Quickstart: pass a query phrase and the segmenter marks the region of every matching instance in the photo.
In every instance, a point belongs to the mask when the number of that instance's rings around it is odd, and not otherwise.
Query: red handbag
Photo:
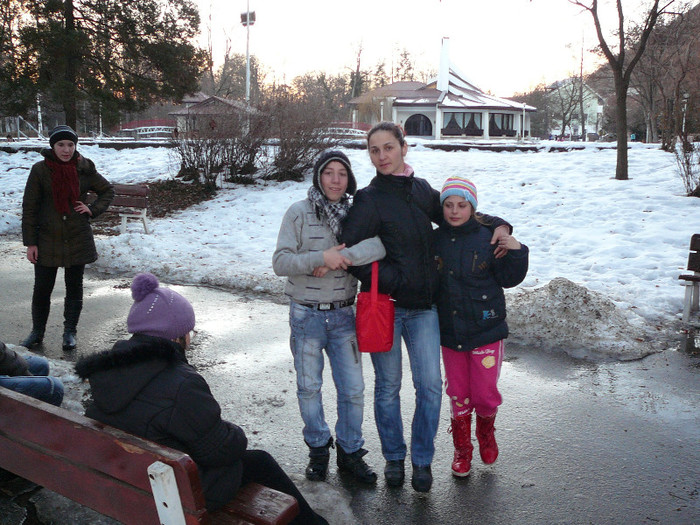
[[[386,352],[392,348],[394,336],[394,302],[388,294],[378,294],[378,262],[372,262],[371,288],[369,292],[360,292],[357,297],[356,320],[356,335],[360,352]]]

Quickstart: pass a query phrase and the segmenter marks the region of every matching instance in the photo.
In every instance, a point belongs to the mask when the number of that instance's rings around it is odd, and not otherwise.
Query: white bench
[[[694,234],[691,238],[689,255],[688,259],[687,270],[694,273],[680,275],[679,278],[686,287],[685,292],[682,322],[689,322],[691,313],[699,310],[700,284],[700,234]]]

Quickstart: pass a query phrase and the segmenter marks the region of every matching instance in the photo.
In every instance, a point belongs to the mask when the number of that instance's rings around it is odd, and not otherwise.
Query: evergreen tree
[[[386,65],[385,61],[381,61],[376,64],[374,71],[372,75],[372,81],[371,85],[372,89],[375,89],[389,84],[389,77],[386,71]],[[355,95],[356,97],[359,93]]]
[[[398,67],[397,65],[396,71],[395,80],[400,81],[414,81],[414,62],[413,58],[408,50],[405,47],[401,52]]]
[[[115,120],[120,110],[138,111],[158,101],[177,100],[197,89],[197,81],[206,63],[206,54],[191,44],[199,30],[199,12],[191,0],[21,0],[20,17],[12,36],[18,45],[3,82],[24,87],[15,103],[17,109],[33,104],[37,94],[42,93],[64,109],[67,124],[76,127],[79,103],[83,99],[95,109],[99,106],[105,121]]]

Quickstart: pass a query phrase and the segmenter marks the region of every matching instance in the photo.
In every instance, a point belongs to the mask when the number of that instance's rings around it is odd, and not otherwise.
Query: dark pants
[[[313,511],[293,482],[270,454],[261,450],[246,450],[242,457],[242,475],[239,487],[253,481],[254,482],[293,496],[299,504],[300,514],[290,523],[294,525],[328,525],[327,521]],[[222,467],[206,469],[202,477],[202,481],[207,507],[211,510],[216,510],[228,502],[212,500],[212,496],[216,495],[217,499],[226,497],[224,491],[217,490],[233,481],[227,477],[240,475],[240,465],[233,467]]]
[[[43,333],[49,316],[51,296],[55,283],[58,267],[47,267],[34,264],[35,278],[32,302],[32,315],[33,329]],[[65,305],[74,305],[73,310],[77,309],[77,316],[73,319],[67,320],[71,325],[76,324],[80,311],[78,305],[82,306],[84,265],[77,265],[65,268],[64,273],[65,286],[66,290]],[[74,325],[71,331],[75,331]]]

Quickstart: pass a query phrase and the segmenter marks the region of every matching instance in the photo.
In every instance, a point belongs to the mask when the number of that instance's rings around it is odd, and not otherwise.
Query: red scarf
[[[46,162],[50,169],[51,173],[52,189],[54,204],[57,211],[63,215],[69,215],[73,209],[75,204],[79,197],[79,182],[77,170],[77,156],[67,162],[57,161],[46,159]]]

